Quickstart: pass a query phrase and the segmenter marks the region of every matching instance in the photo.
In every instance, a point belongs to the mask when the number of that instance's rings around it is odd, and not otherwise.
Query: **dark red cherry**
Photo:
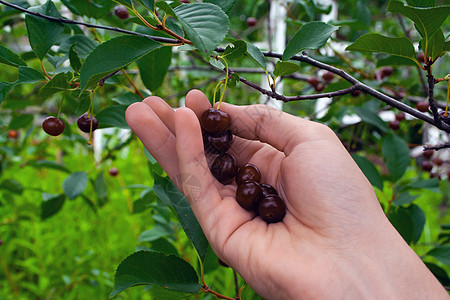
[[[434,150],[430,149],[426,150],[425,149],[422,153],[422,156],[427,159],[429,159],[433,156],[434,152]]]
[[[89,133],[90,131],[91,123],[91,119],[88,115],[88,113],[85,113],[79,117],[77,121],[77,124],[80,130],[84,132]],[[95,131],[98,127],[98,121],[93,115],[92,117],[92,131]]]
[[[252,17],[248,17],[246,21],[248,27],[254,27],[256,26],[258,21],[257,20],[256,18]]]
[[[307,79],[308,84],[309,84],[313,87],[317,87],[319,83],[319,79],[316,77],[314,76]]]
[[[361,90],[356,89],[352,91],[351,94],[353,97],[357,97],[361,94]]]
[[[429,108],[429,103],[426,101],[419,101],[421,102],[417,102],[416,105],[417,110],[419,110],[421,112],[428,112]]]
[[[233,142],[233,136],[230,130],[226,130],[217,136],[206,131],[203,131],[203,136],[204,148],[207,153],[217,154],[221,154],[226,152],[231,146]]]
[[[265,197],[269,195],[278,195],[278,193],[274,187],[268,184],[263,183],[262,185],[261,183],[262,193],[263,191],[263,196]]]
[[[124,6],[117,6],[114,11],[115,15],[121,19],[127,19],[129,18],[129,14],[128,9]]]
[[[433,163],[437,166],[441,166],[445,163],[444,162],[441,158],[437,157],[438,158],[433,159]]]
[[[63,121],[55,117],[51,116],[49,116],[43,121],[42,126],[43,130],[48,134],[52,136],[57,136],[61,134],[64,130],[65,129],[65,125]]]
[[[236,200],[240,206],[249,211],[254,210],[257,204],[262,198],[262,191],[261,187],[257,182],[253,181],[247,181],[238,186],[236,193]]]
[[[18,137],[18,132],[16,130],[12,129],[8,131],[8,137],[12,139],[17,139]]]
[[[216,179],[223,184],[228,184],[232,182],[238,171],[236,160],[233,155],[227,153],[223,153],[216,158],[213,163],[211,167],[211,172]]]
[[[282,221],[286,213],[286,207],[283,201],[279,196],[275,195],[269,195],[264,197],[259,204],[258,208],[258,212],[261,218],[268,223],[274,223]]]
[[[258,183],[261,181],[261,174],[259,170],[255,165],[251,164],[247,164],[240,168],[238,173],[236,176],[235,180],[238,185],[239,185],[247,181],[254,181]]]
[[[389,128],[391,128],[393,130],[398,130],[400,127],[400,121],[396,119],[392,120],[388,123]]]
[[[334,78],[334,74],[332,72],[328,71],[327,71],[322,75],[322,79],[327,82],[331,82],[333,79]]]
[[[111,167],[113,168],[109,169],[108,173],[112,176],[114,177],[118,175],[119,172],[117,168],[115,167]]]
[[[432,162],[427,160],[426,160],[422,162],[421,167],[423,171],[430,172],[432,170],[433,166]]]
[[[200,122],[202,129],[211,133],[216,134],[220,133],[229,129],[231,123],[231,119],[229,115],[225,112],[214,108],[210,108],[204,112],[200,118]]]
[[[395,117],[396,120],[401,121],[405,120],[406,116],[404,112],[400,112],[396,114]]]
[[[426,62],[425,61],[425,57],[423,52],[422,52],[418,54],[417,57],[418,61],[422,63]]]

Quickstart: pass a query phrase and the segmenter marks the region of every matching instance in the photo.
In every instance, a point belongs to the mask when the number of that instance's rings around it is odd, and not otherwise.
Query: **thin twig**
[[[444,144],[435,146],[424,146],[424,150],[439,150],[443,149],[450,148],[450,143],[448,143]]]

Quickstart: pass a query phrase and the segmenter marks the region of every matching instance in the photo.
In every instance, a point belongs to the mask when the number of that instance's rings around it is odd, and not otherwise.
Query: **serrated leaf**
[[[435,0],[406,0],[407,4],[411,6],[420,7],[434,7],[435,5]]]
[[[16,67],[22,66],[26,66],[26,63],[19,56],[9,49],[5,47],[2,45],[0,45],[0,63],[1,63]]]
[[[399,1],[390,1],[388,5],[387,10],[395,13],[398,13],[407,17],[413,21],[417,29],[421,35],[427,41],[437,32],[450,14],[450,6],[442,6],[430,8],[423,8],[413,7],[407,6],[403,3]]]
[[[4,189],[16,194],[20,195],[22,194],[24,189],[21,183],[15,179],[4,179],[0,184],[0,189]]]
[[[90,18],[99,19],[105,16],[110,13],[112,9],[115,4],[111,1],[101,0],[91,1],[93,0],[62,0],[63,3],[74,13],[82,16],[86,16]]]
[[[267,71],[267,62],[264,56],[259,48],[252,44],[248,43],[247,44],[247,54],[265,70]]]
[[[384,66],[416,66],[416,64],[412,59],[391,55],[390,56],[378,59],[376,65],[377,68]]]
[[[27,14],[25,18],[29,41],[31,47],[33,51],[41,61],[54,44],[57,43],[64,29],[64,24],[57,22],[53,22],[49,20],[39,17]],[[53,17],[61,17],[55,5],[49,0],[45,4],[35,7],[28,8],[30,11]]]
[[[220,59],[216,59],[215,57],[210,57],[209,62],[211,65],[221,70],[224,70],[225,68],[225,66]]]
[[[132,8],[133,7],[132,0],[112,0],[115,2],[123,5],[129,8]]]
[[[237,0],[207,0],[203,2],[205,2],[214,4],[218,6],[227,14],[229,14],[229,13],[235,4],[236,4]]]
[[[238,73],[232,73],[228,81],[228,87],[234,87],[236,86],[239,81],[240,83],[240,77]]]
[[[417,243],[423,231],[424,226],[426,221],[426,217],[425,214],[422,209],[418,206],[414,204],[411,204],[408,208],[410,214],[413,222],[413,238],[412,243]]]
[[[117,103],[117,104],[124,105],[128,106],[136,102],[141,102],[142,100],[140,96],[134,93],[130,92],[127,92],[117,97],[112,98],[111,100]]]
[[[72,47],[74,45],[76,45],[74,49],[77,53],[80,58],[84,59],[100,44],[84,35],[73,35],[64,40],[61,44],[59,48],[59,51],[63,53],[68,53]]]
[[[393,38],[381,35],[380,34],[368,33],[360,37],[353,43],[346,48],[346,50],[353,51],[374,52],[385,53],[406,58],[411,59],[415,59],[415,52],[414,47],[410,40],[405,37],[397,38]]]
[[[241,40],[237,40],[232,42],[233,46],[227,46],[222,56],[229,60],[238,59],[240,58],[247,53],[247,43]]]
[[[153,92],[163,84],[164,79],[171,64],[172,54],[172,47],[162,47],[162,48],[154,50],[137,61],[140,77],[146,88]]]
[[[96,117],[99,123],[99,128],[110,127],[116,127],[125,129],[129,129],[128,125],[125,119],[125,112],[128,106],[122,105],[111,105],[106,108],[98,113]]]
[[[228,31],[228,17],[218,6],[208,3],[193,3],[189,4],[183,4],[175,8],[174,11],[178,20],[182,26],[187,36],[203,56],[207,57],[211,51],[215,49],[224,39]]]
[[[426,254],[432,256],[435,258],[439,261],[448,266],[450,266],[450,246],[439,246],[431,250]]]
[[[283,53],[282,60],[289,60],[293,56],[303,50],[308,49],[317,49],[323,46],[327,41],[330,37],[333,32],[340,28],[339,27],[327,24],[323,22],[314,21],[305,24],[299,29],[288,43]]]
[[[45,77],[38,71],[32,68],[31,68],[24,66],[19,66],[19,69],[18,80],[14,83],[19,84],[35,83],[40,81],[45,80]]]
[[[59,73],[56,75],[48,82],[41,88],[39,95],[40,98],[45,99],[56,93],[61,92],[66,90],[68,86],[67,76],[63,73]]]
[[[393,202],[393,204],[397,206],[406,205],[411,203],[420,196],[416,195],[412,195],[408,192],[402,192],[397,196]]]
[[[161,238],[162,237],[173,235],[175,234],[175,231],[169,226],[165,224],[156,223],[152,229],[142,232],[138,239],[138,242],[149,242],[154,241]]]
[[[353,160],[354,159],[358,166],[363,172],[372,185],[380,189],[381,190],[383,190],[383,181],[379,172],[373,163],[365,157],[354,154],[352,156]]]
[[[69,57],[70,65],[74,71],[75,73],[79,73],[82,65],[79,57],[78,54],[75,49],[76,45],[77,44],[73,44],[69,51]]]
[[[2,102],[7,95],[16,85],[15,83],[1,82],[0,83],[0,103]]]
[[[17,129],[24,128],[28,126],[32,123],[34,116],[30,114],[21,114],[23,115],[18,115],[13,117],[10,122],[9,127],[11,129]]]
[[[153,0],[136,0],[136,1],[145,6],[148,10],[153,11],[154,11],[155,3],[155,1]]]
[[[41,204],[41,219],[43,220],[48,218],[60,211],[64,204],[66,196],[64,194],[56,195],[48,194],[43,192],[42,197],[43,201]]]
[[[437,192],[438,194],[440,191],[440,187],[439,189],[440,182],[438,178],[433,178],[431,179],[419,180],[419,181],[408,184],[405,188],[408,189],[427,189],[433,192]]]
[[[176,17],[176,14],[170,5],[166,2],[162,1],[159,1],[155,3],[155,6],[164,11],[166,15],[174,17]]]
[[[30,163],[33,167],[40,168],[48,168],[61,171],[68,173],[71,173],[71,171],[63,165],[53,161],[43,160],[38,160],[38,161]]]
[[[63,183],[63,189],[66,196],[71,200],[72,200],[81,195],[87,186],[88,181],[88,177],[86,173],[84,172],[75,172],[65,179]]]
[[[171,290],[190,293],[195,293],[199,291],[201,286],[198,282],[198,277],[193,267],[186,261],[174,255],[170,255],[158,252],[150,251],[140,251],[134,253],[123,260],[117,268],[114,278],[114,290],[110,293],[110,298],[130,287],[140,285],[159,285]]]
[[[153,188],[158,198],[171,208],[180,222],[187,236],[194,246],[202,260],[205,258],[208,246],[208,242],[186,198],[176,187],[170,179],[162,177],[155,173],[153,173],[155,183]],[[196,179],[193,177],[189,179],[191,180],[193,189],[195,189]]]
[[[390,179],[395,182],[400,179],[406,171],[410,161],[410,154],[409,150],[408,145],[404,140],[394,134],[390,134],[385,137],[383,141],[382,148],[382,154],[388,170],[390,174]]]
[[[98,202],[102,204],[107,200],[108,194],[108,187],[104,176],[103,171],[99,173],[95,181],[94,188],[95,186],[95,191],[97,195]]]
[[[142,57],[154,50],[161,47],[162,45],[149,38],[140,36],[133,36],[129,35],[115,38],[101,44],[92,51],[87,58],[80,71],[80,87],[82,91],[97,84],[98,81],[107,75],[123,68],[129,64]]]
[[[371,110],[367,107],[356,107],[353,109],[358,116],[362,119],[362,121],[370,124],[375,126],[379,129],[384,132],[388,132],[390,130],[389,129],[385,122],[379,117],[377,113]]]
[[[290,75],[300,70],[301,69],[299,65],[295,63],[291,62],[281,61],[277,61],[273,73],[276,77]]]
[[[428,44],[427,55],[431,57],[432,59],[436,59],[439,55],[441,55],[444,50],[445,38],[443,33],[441,29],[439,29],[430,39]]]

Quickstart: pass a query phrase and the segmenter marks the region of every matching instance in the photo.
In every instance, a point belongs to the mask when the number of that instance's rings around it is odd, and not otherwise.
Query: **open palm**
[[[212,158],[205,156],[198,117],[211,106],[203,92],[195,90],[186,95],[186,108],[174,110],[158,97],[150,97],[129,107],[126,114],[128,124],[172,179],[181,177],[182,181],[174,180],[180,190],[186,195],[197,218],[215,253],[238,272],[252,288],[269,299],[327,299],[339,297],[339,291],[347,291],[340,296],[353,296],[362,295],[351,286],[358,282],[365,288],[364,276],[355,275],[370,264],[366,257],[386,255],[380,247],[373,248],[373,243],[391,247],[395,244],[403,249],[404,245],[385,217],[371,186],[332,131],[328,127],[286,114],[264,105],[238,106],[222,103],[220,109],[228,113],[232,119],[231,130],[235,136],[233,145],[228,152],[235,156],[239,166],[249,163],[256,165],[262,173],[262,181],[275,187],[286,204],[287,212],[283,222],[268,224],[256,215],[241,208],[235,199],[236,184],[222,185],[211,174],[208,167]],[[192,187],[192,177],[196,178],[197,187]]]

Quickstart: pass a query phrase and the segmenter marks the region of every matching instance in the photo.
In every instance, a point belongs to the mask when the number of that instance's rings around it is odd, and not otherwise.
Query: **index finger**
[[[257,140],[269,144],[288,155],[292,152],[297,145],[310,141],[317,140],[331,140],[338,141],[335,135],[327,126],[291,115],[274,108],[267,105],[260,105],[238,106],[226,103],[222,103],[220,109],[228,113],[232,119],[231,128],[232,132],[238,136],[247,139]]]

